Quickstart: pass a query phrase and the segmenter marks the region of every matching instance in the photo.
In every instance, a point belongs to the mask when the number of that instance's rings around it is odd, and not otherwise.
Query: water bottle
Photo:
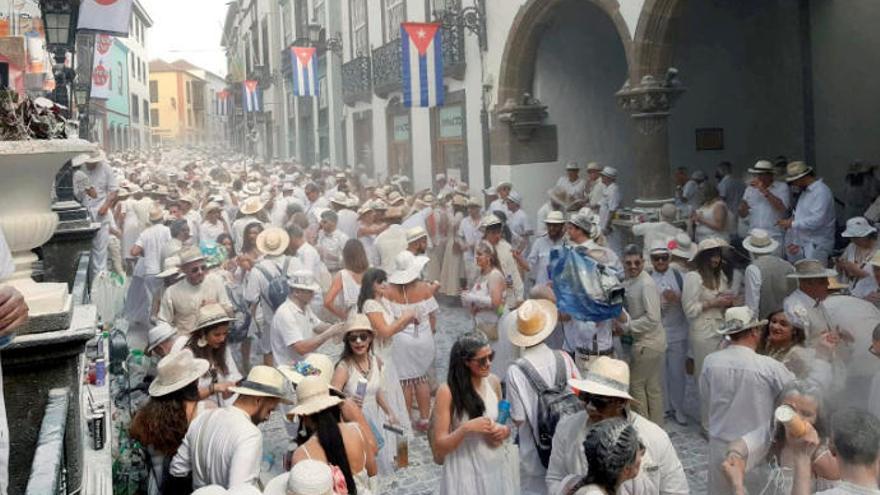
[[[510,409],[511,405],[509,401],[504,399],[498,402],[498,414],[496,422],[501,425],[505,424],[509,421],[510,417]]]

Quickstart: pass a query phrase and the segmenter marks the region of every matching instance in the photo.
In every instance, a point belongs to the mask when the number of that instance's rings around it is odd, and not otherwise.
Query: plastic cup
[[[776,420],[783,424],[787,431],[792,437],[797,438],[802,437],[807,431],[807,423],[793,408],[787,405],[780,405],[775,411],[774,415]]]

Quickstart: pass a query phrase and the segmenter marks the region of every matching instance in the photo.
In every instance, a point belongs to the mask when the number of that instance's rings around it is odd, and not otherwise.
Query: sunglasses
[[[188,273],[193,274],[203,272],[207,270],[207,266],[196,266],[187,270]]]
[[[495,351],[491,351],[488,355],[481,358],[469,358],[468,361],[474,362],[478,363],[481,367],[485,367],[489,365],[493,361],[495,357]]]
[[[667,261],[671,258],[667,255],[661,255],[659,256],[651,256],[651,260],[654,261]]]
[[[365,342],[369,342],[373,335],[369,332],[359,332],[355,333],[350,333],[345,339],[350,343]]]
[[[599,410],[605,409],[606,408],[615,401],[614,399],[595,395],[592,395],[585,392],[581,392],[577,395],[579,399],[586,404],[592,404],[593,407]]]

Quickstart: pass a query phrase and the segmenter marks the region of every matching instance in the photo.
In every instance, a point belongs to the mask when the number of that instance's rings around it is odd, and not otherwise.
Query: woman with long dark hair
[[[333,275],[330,287],[324,297],[324,308],[339,319],[345,321],[351,311],[355,307],[360,293],[363,276],[369,267],[369,262],[363,244],[358,239],[349,239],[345,244],[342,251],[343,268]]]
[[[507,289],[505,277],[501,270],[499,261],[495,248],[488,242],[480,240],[475,249],[475,259],[478,269],[478,275],[470,289],[461,293],[462,306],[472,314],[476,329],[484,333],[490,341],[495,355],[492,365],[492,372],[500,376],[504,375],[508,367],[514,359],[514,349],[507,336],[498,331],[498,323],[501,316],[506,313],[505,296]]]
[[[766,495],[786,495],[792,492],[794,467],[799,442],[790,442],[788,432],[783,424],[776,420],[772,424],[761,425],[756,430],[729,444],[726,458],[722,464],[722,469],[736,495],[748,493],[762,493]],[[831,487],[840,476],[837,460],[829,450],[827,416],[822,392],[810,383],[798,380],[788,383],[780,393],[775,403],[775,407],[785,406],[816,431],[820,442],[811,454],[813,480],[813,492]]]
[[[618,493],[618,489],[625,481],[635,478],[640,469],[643,448],[637,433],[631,422],[623,418],[609,418],[592,425],[583,444],[584,452],[590,470],[571,491],[574,495],[612,495]]]
[[[511,433],[510,426],[495,423],[498,416],[498,403],[502,396],[500,380],[489,371],[494,354],[485,335],[480,332],[471,332],[460,336],[453,345],[450,353],[447,383],[438,388],[434,410],[434,424],[432,448],[434,459],[443,463],[439,494],[463,494],[486,495],[518,492],[519,488],[513,484],[507,459],[500,448]]]
[[[184,346],[192,351],[196,357],[207,360],[210,367],[199,381],[199,395],[200,399],[213,402],[218,406],[228,405],[233,395],[228,390],[243,378],[233,358],[227,343],[229,324],[232,320],[220,304],[213,303],[203,306],[200,310],[199,320],[194,331],[186,338]]]
[[[192,420],[205,409],[199,401],[198,380],[209,368],[208,362],[202,359],[195,358],[190,350],[186,349],[170,353],[158,363],[158,374],[149,387],[150,399],[137,412],[132,420],[129,431],[130,437],[141,443],[146,449],[152,460],[148,485],[149,495],[161,494],[164,482],[168,474],[170,462],[180,446]]]
[[[331,395],[327,383],[319,376],[306,376],[297,387],[297,395],[298,405],[287,414],[300,418],[300,424],[308,439],[295,450],[293,456],[293,465],[304,459],[313,459],[327,463],[341,472],[345,479],[348,493],[354,495],[367,492],[371,477],[377,473],[376,458],[372,455],[358,423],[342,423],[340,407],[342,399]]]
[[[256,240],[259,235],[264,229],[263,223],[256,221],[246,225],[243,231],[241,254],[243,256],[248,256],[254,264],[260,259],[261,255],[256,245]]]

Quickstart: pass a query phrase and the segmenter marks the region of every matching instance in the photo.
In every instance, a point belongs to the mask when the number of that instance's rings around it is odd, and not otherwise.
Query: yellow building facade
[[[150,61],[150,103],[152,135],[154,144],[198,144],[204,142],[206,133],[205,118],[206,103],[205,88],[205,80],[193,73],[202,69],[182,60],[170,63],[160,60]]]

